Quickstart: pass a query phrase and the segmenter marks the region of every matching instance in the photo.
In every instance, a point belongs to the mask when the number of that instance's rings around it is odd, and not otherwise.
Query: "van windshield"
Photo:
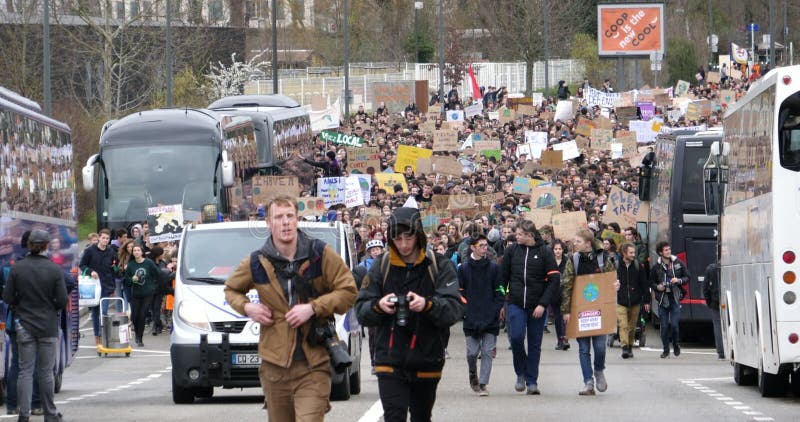
[[[257,228],[243,228],[220,230],[199,230],[187,232],[181,245],[180,276],[184,284],[223,284],[243,259],[249,257],[250,253],[262,247],[269,234],[267,230],[262,226]],[[333,247],[335,251],[341,255],[339,241],[336,227],[305,227],[300,230],[313,238],[321,239]]]

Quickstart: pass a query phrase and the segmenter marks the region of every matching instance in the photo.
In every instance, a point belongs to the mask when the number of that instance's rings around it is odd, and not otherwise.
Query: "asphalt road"
[[[501,336],[487,397],[477,397],[468,386],[463,333],[458,325],[452,328],[450,353],[438,391],[433,420],[440,421],[521,421],[545,420],[640,421],[797,421],[800,398],[789,395],[783,398],[762,399],[756,387],[739,387],[734,384],[730,363],[716,360],[716,353],[706,346],[685,345],[681,356],[662,360],[656,331],[648,326],[648,348],[635,349],[635,359],[621,360],[619,346],[608,350],[606,371],[609,390],[594,397],[582,397],[577,394],[582,384],[575,340],[570,351],[554,351],[555,335],[546,333],[540,375],[541,396],[529,396],[513,391],[515,379],[507,337]],[[90,324],[83,320],[81,348],[73,365],[66,370],[62,390],[56,397],[58,407],[69,421],[261,421],[266,420],[259,389],[233,390],[216,390],[213,398],[197,401],[191,405],[174,405],[171,398],[171,379],[168,335],[146,336],[144,348],[135,348],[131,356],[98,357],[94,348]],[[326,421],[357,421],[370,422],[382,420],[376,378],[369,374],[368,352],[364,350],[362,393],[346,402],[334,402]],[[16,417],[3,415],[0,419]]]

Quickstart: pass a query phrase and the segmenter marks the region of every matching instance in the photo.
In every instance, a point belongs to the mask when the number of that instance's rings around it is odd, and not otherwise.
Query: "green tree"
[[[585,75],[593,85],[599,86],[604,79],[613,77],[614,63],[608,60],[602,60],[598,54],[598,41],[591,35],[583,33],[579,33],[574,36],[571,44],[570,57],[574,59],[582,60],[585,68]]]
[[[698,66],[695,45],[686,39],[672,38],[667,40],[667,48],[665,56],[666,67],[669,73],[668,81],[671,86],[679,80],[695,82],[694,76],[697,72]]]

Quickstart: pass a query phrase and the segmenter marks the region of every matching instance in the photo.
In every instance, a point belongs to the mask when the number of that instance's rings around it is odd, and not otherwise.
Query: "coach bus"
[[[74,279],[71,271],[77,267],[79,256],[76,222],[74,184],[72,168],[72,147],[69,127],[65,124],[43,115],[39,104],[0,86],[0,284],[4,285],[14,261],[20,259],[24,251],[21,242],[22,233],[39,228],[48,231],[51,236],[48,253],[51,260],[60,266],[66,277]],[[60,390],[63,370],[71,364],[78,347],[79,335],[78,298],[76,288],[71,294],[67,309],[61,313],[58,350],[54,373],[56,391]],[[5,352],[3,363],[0,368],[3,378],[10,362],[10,350],[5,347],[7,338],[4,328],[7,314],[7,305],[0,300],[0,352]]]
[[[204,210],[214,209],[214,213],[227,211],[228,205],[224,189],[234,184],[234,163],[228,158],[229,154],[240,157],[240,164],[255,162],[245,158],[248,151],[255,151],[247,143],[248,136],[243,133],[238,122],[232,122],[236,128],[233,132],[239,139],[229,146],[236,150],[228,151],[225,147],[226,133],[223,126],[223,116],[206,109],[162,109],[139,112],[105,124],[101,133],[98,153],[91,156],[82,170],[84,190],[96,190],[97,227],[110,229],[129,228],[132,224],[148,220],[148,208],[181,204],[184,216],[193,215],[190,219],[196,221]]]
[[[650,201],[649,227],[647,233],[650,261],[653,265],[658,258],[655,248],[658,242],[665,241],[669,243],[674,254],[687,264],[691,278],[681,301],[681,325],[696,328],[711,329],[710,312],[702,295],[705,268],[716,259],[717,218],[705,214],[702,170],[712,143],[721,140],[722,133],[719,129],[699,132],[682,131],[658,135],[655,146],[654,157],[646,165],[652,168],[649,196]],[[689,330],[688,335],[696,331]]]
[[[797,275],[800,271],[799,213],[800,209],[800,66],[776,68],[752,85],[744,97],[730,107],[724,117],[724,143],[714,147],[708,165],[727,162],[727,189],[718,187],[716,191],[723,192],[720,245],[720,315],[726,355],[732,360],[735,382],[740,385],[757,383],[762,396],[782,396],[790,385],[795,392],[800,392],[800,303],[797,299],[800,289]]]

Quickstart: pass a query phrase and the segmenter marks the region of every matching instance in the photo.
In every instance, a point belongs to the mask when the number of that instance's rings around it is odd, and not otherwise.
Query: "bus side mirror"
[[[221,172],[222,178],[222,183],[224,187],[230,187],[234,185],[234,163],[228,160],[228,156],[227,151],[223,151],[222,154]]]
[[[650,201],[650,195],[652,180],[652,167],[643,165],[644,166],[639,167],[639,174],[638,178],[639,182],[639,189],[638,191],[640,201]]]
[[[95,170],[95,165],[98,160],[99,154],[94,154],[87,160],[86,164],[82,169],[82,175],[83,189],[88,192],[92,191],[94,190]]]
[[[703,167],[704,189],[704,197],[705,213],[708,215],[721,215],[723,212],[723,207],[730,171],[727,162],[727,156],[730,150],[730,145],[726,142],[721,144],[718,142],[713,142],[710,148],[709,157]]]

